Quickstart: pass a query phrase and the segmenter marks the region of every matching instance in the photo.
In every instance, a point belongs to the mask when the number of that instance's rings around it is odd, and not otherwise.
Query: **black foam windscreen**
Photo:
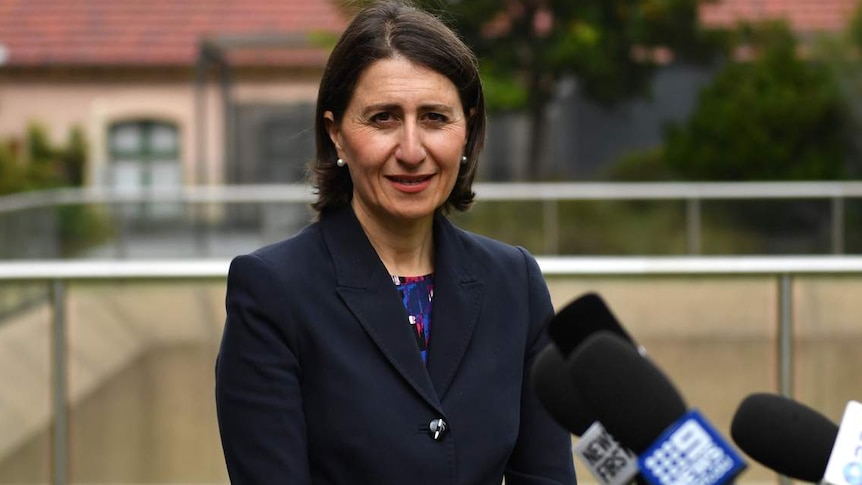
[[[736,411],[731,424],[731,436],[735,443],[750,457],[768,468],[788,477],[809,482],[819,482],[823,477],[839,427],[820,413],[798,402],[783,396],[766,393],[755,393],[745,398]]]
[[[596,420],[594,414],[572,384],[566,365],[566,361],[555,345],[549,344],[538,354],[532,366],[531,375],[534,390],[541,403],[552,417],[562,426],[576,436],[581,436]]]
[[[613,333],[600,331],[589,337],[574,351],[569,360],[570,375],[577,390],[605,428],[612,435],[624,446],[639,454],[645,450],[672,424],[684,415],[687,409],[685,402],[672,383],[649,359],[641,356],[631,344]]]
[[[634,341],[619,322],[601,297],[595,293],[587,293],[571,302],[553,316],[548,323],[548,333],[564,357],[568,357],[584,340],[597,331],[608,331],[614,333],[635,345]]]

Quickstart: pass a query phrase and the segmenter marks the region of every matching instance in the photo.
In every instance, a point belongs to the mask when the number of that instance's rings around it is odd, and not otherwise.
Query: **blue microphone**
[[[735,450],[697,410],[688,410],[686,404],[669,379],[647,358],[643,356],[628,342],[609,332],[598,332],[585,340],[571,355],[569,365],[570,377],[580,394],[610,434],[623,445],[637,454],[641,474],[646,481],[655,485],[718,485],[729,483],[745,469],[747,464]]]

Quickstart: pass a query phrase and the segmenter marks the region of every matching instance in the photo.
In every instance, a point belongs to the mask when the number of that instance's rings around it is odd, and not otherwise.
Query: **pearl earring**
[[[465,154],[464,156],[462,156],[460,161],[462,165],[463,164],[466,164],[468,160],[468,158]]]
[[[336,164],[338,167],[342,167],[346,165],[346,163],[343,159],[339,158],[336,160]]]

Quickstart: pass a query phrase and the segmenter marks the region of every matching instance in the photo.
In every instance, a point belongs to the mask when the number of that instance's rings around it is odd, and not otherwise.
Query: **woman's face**
[[[336,123],[332,112],[324,112],[327,128],[338,154],[347,164],[341,170],[349,170],[353,185],[353,207],[359,217],[370,217],[383,224],[430,219],[436,209],[444,204],[455,184],[466,145],[467,123],[457,90],[453,83],[440,73],[412,63],[400,57],[375,61],[361,75],[340,123]]]

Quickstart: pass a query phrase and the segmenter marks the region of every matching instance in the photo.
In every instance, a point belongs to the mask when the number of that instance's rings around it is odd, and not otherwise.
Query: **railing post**
[[[792,313],[793,309],[792,292],[792,277],[788,274],[780,274],[779,279],[778,306],[779,321],[778,336],[778,382],[780,394],[791,399],[793,395],[793,330]],[[778,476],[779,485],[792,485],[791,479],[782,475]]]
[[[841,197],[833,197],[831,201],[831,236],[832,254],[844,254],[844,199]]]
[[[110,211],[112,215],[114,224],[117,230],[114,248],[114,254],[117,259],[129,259],[129,223],[128,219],[131,213],[135,208],[132,202],[121,200],[111,205]]]
[[[777,338],[778,342],[778,380],[780,394],[787,397],[792,398],[793,394],[793,314],[792,276],[788,274],[780,274],[778,304],[779,325]]]
[[[701,206],[700,199],[694,198],[689,198],[686,202],[686,223],[687,233],[688,253],[692,255],[699,254],[701,250],[701,242],[700,238],[701,232]]]
[[[544,241],[545,249],[545,253],[551,255],[559,254],[559,230],[558,201],[555,199],[543,199],[543,206]]]
[[[66,330],[67,313],[66,308],[66,286],[62,280],[56,279],[51,281],[52,287],[52,335],[51,352],[52,384],[53,433],[52,448],[52,476],[54,485],[64,485],[68,483],[68,407],[67,364],[66,353],[67,349]]]

